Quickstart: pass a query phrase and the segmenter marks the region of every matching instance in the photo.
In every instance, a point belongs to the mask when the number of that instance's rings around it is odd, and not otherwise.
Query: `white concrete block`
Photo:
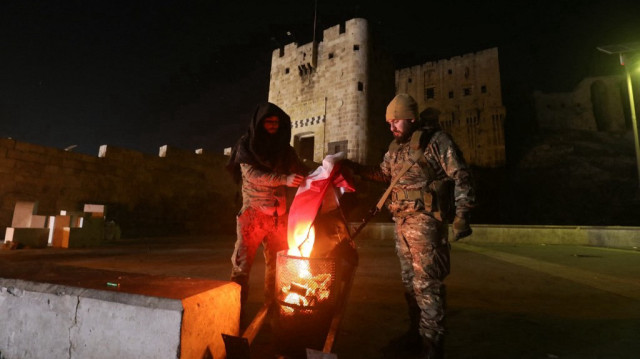
[[[7,227],[5,233],[5,242],[9,242],[13,241],[14,234],[15,232],[13,227]]]
[[[200,359],[205,357],[224,358],[226,354],[222,334],[239,335],[240,287],[236,283],[203,279],[156,276],[63,266],[53,266],[33,271],[34,280],[0,278],[0,311],[2,318],[0,329],[0,349],[3,359],[56,358],[108,359],[115,358],[158,359],[169,358]],[[43,278],[60,284],[42,283]],[[107,281],[116,283],[116,287],[106,286]],[[73,287],[63,283],[74,283]]]
[[[149,297],[146,306],[128,305],[107,300],[82,297],[78,297],[75,320],[69,331],[69,340],[72,344],[70,350],[71,358],[150,358],[178,358],[179,354],[182,307],[179,301],[159,301]]]
[[[104,241],[104,234],[105,224],[103,218],[88,217],[83,219],[82,227],[69,228],[68,234],[67,247],[72,248],[91,247],[101,245]]]
[[[106,145],[102,145],[99,147],[99,151],[98,156],[100,158],[105,158],[107,153],[108,146]]]
[[[0,328],[0,352],[3,358],[21,358],[25,359],[34,358],[69,358],[69,324],[74,321],[78,301],[77,297],[70,296],[56,291],[55,286],[50,284],[41,284],[37,291],[18,284],[6,284],[0,278],[0,311],[2,315],[2,324]]]
[[[84,206],[84,210],[82,210],[86,213],[91,213],[93,217],[100,216],[104,216],[105,210],[105,206],[100,204],[85,204]]]
[[[24,228],[31,227],[32,216],[37,213],[37,202],[25,201],[19,201],[15,204],[11,227],[18,228]]]
[[[159,152],[158,156],[163,158],[166,157],[168,149],[168,145],[164,145],[159,148]]]
[[[70,231],[69,227],[71,222],[71,216],[63,215],[57,215],[52,222],[52,235],[51,246],[56,247],[62,247],[67,248],[68,246],[69,233]]]
[[[27,247],[32,248],[46,248],[48,245],[48,241],[50,232],[50,228],[18,228],[8,227],[5,233],[5,241],[19,243]]]
[[[47,216],[39,215],[33,215],[31,219],[30,228],[42,228],[46,227],[46,224]]]
[[[70,218],[69,227],[82,227],[83,219],[83,218],[85,214],[83,211],[75,211],[61,210],[60,213],[61,216],[69,216]]]

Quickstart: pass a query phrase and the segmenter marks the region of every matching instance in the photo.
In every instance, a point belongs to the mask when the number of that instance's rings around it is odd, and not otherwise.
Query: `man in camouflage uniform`
[[[242,206],[237,216],[237,239],[231,260],[232,264],[231,280],[241,285],[241,301],[243,309],[249,292],[249,275],[258,246],[262,243],[264,247],[265,267],[265,301],[269,302],[274,298],[276,261],[277,252],[287,249],[287,207],[285,186],[296,187],[300,185],[307,171],[290,145],[291,129],[290,117],[276,105],[268,102],[259,105],[255,111],[246,134],[242,136],[233,148],[227,167],[237,182],[242,181]]]
[[[370,180],[391,182],[411,158],[414,131],[420,130],[420,146],[415,148],[423,156],[404,172],[391,190],[387,205],[395,223],[396,252],[400,261],[402,282],[405,288],[405,297],[409,305],[410,327],[408,333],[396,340],[393,346],[408,348],[414,354],[421,358],[443,358],[443,345],[445,309],[445,286],[443,281],[450,271],[450,245],[448,239],[448,225],[438,199],[447,196],[439,196],[434,189],[434,184],[448,181],[452,184],[455,198],[455,218],[453,222],[454,240],[470,235],[469,214],[475,200],[470,169],[466,164],[459,149],[450,136],[441,130],[432,112],[425,111],[418,117],[417,102],[408,94],[398,94],[387,106],[386,119],[394,136],[394,140],[379,167],[373,166],[362,166],[347,160],[346,165],[351,167],[357,175]]]

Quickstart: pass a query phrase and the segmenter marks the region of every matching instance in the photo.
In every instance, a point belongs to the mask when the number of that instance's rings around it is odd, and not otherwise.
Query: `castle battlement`
[[[319,162],[325,155],[344,151],[349,158],[365,162],[379,160],[386,145],[367,140],[384,134],[384,122],[371,125],[370,118],[384,118],[384,108],[378,105],[392,97],[392,86],[380,92],[377,82],[384,81],[392,85],[393,71],[369,71],[383,65],[370,51],[370,35],[367,20],[356,18],[324,30],[322,41],[299,46],[294,42],[272,52],[272,58],[269,100],[284,109],[291,117],[293,125],[292,132],[292,144],[303,158]]]
[[[420,110],[435,108],[441,112],[440,120],[444,128],[454,136],[469,163],[482,166],[495,167],[505,164],[504,129],[505,108],[502,103],[498,49],[492,48],[396,70],[384,54],[375,50],[366,19],[356,18],[323,30],[323,41],[300,45],[292,43],[272,52],[269,100],[284,109],[292,118],[292,144],[302,158],[319,162],[328,154],[344,151],[351,160],[375,164],[381,160],[391,138],[384,119],[386,106],[395,93],[408,93],[416,99]]]

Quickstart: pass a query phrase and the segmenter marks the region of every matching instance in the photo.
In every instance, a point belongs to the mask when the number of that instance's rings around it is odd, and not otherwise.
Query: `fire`
[[[297,282],[293,282],[281,289],[286,295],[284,302],[299,307],[309,307],[314,306],[328,299],[330,292],[331,274],[326,273],[311,277],[310,275],[306,278],[300,277]],[[284,314],[294,314],[294,308],[292,307],[283,307]],[[308,267],[304,272],[308,274]]]
[[[321,274],[313,276],[310,269],[310,262],[303,258],[309,258],[315,241],[315,231],[313,226],[308,224],[297,224],[294,231],[294,238],[289,238],[290,248],[287,253],[289,256],[300,257],[299,259],[295,259],[290,263],[293,268],[289,268],[291,273],[295,273],[296,277],[290,284],[286,285],[282,288],[282,292],[286,294],[284,302],[290,304],[300,307],[306,307],[313,306],[324,300],[328,299],[331,280],[331,274]],[[286,314],[293,314],[295,308],[289,307],[282,308]]]
[[[313,248],[313,245],[315,241],[315,229],[311,224],[307,223],[297,223],[293,233],[293,238],[288,238],[289,246],[288,255],[293,256],[306,257],[308,258]]]

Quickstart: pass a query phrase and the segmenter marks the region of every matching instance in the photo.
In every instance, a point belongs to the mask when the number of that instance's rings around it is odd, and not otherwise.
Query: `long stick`
[[[241,337],[231,335],[222,333],[222,337],[225,345],[226,355],[227,359],[251,359],[250,349],[250,345],[257,335],[264,322],[270,307],[270,302],[266,302],[256,315]]]
[[[242,337],[246,338],[250,345],[260,330],[263,324],[269,309],[271,301],[263,305],[245,331]]]

